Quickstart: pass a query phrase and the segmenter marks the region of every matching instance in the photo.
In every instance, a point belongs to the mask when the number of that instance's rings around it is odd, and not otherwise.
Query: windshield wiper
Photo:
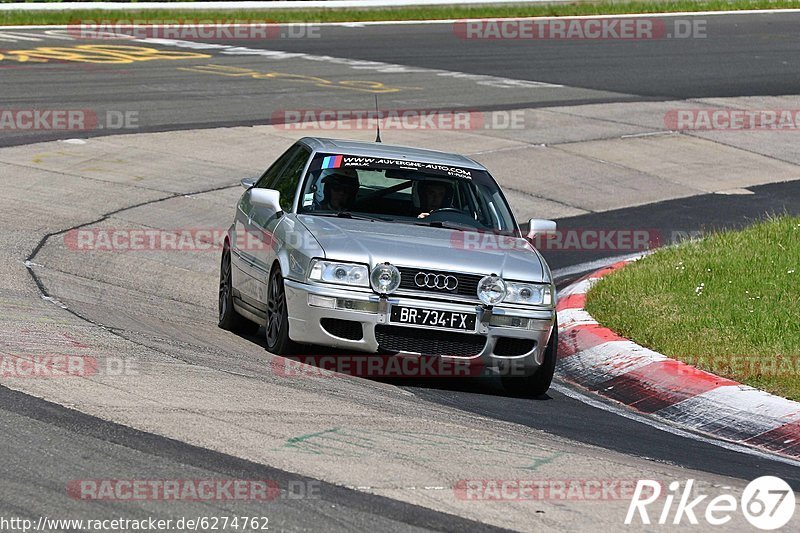
[[[320,216],[334,217],[343,218],[360,220],[379,221],[391,221],[392,219],[371,215],[357,214],[347,211],[341,211],[339,212],[327,212],[323,213],[315,212],[308,213]]]
[[[417,222],[414,222],[415,225],[431,227],[450,229],[464,231],[472,231],[476,229],[475,227],[469,225],[456,223],[451,221],[432,221],[428,222],[421,221]]]

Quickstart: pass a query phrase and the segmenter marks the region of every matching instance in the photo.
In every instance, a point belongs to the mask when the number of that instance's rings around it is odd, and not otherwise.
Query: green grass
[[[712,234],[704,239],[663,249],[604,278],[587,295],[587,309],[601,324],[642,345],[695,366],[792,399],[800,400],[800,217],[783,216],[758,223],[742,231]]]
[[[332,22],[355,21],[484,18],[531,16],[575,16],[582,15],[722,10],[800,8],[800,0],[720,0],[698,1],[694,0],[666,1],[653,0],[625,1],[602,0],[597,2],[583,1],[545,5],[446,6],[370,9],[298,9],[276,10],[225,10],[181,11],[177,2],[176,9],[137,11],[132,3],[130,10],[112,12],[96,10],[53,12],[38,12],[18,11],[0,12],[0,25],[25,25],[66,24],[79,20],[107,21],[124,20],[150,21],[199,20],[302,22]]]

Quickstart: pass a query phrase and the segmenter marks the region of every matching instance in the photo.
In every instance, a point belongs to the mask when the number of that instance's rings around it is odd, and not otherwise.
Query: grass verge
[[[78,21],[102,21],[107,22],[136,20],[140,24],[148,21],[205,20],[229,21],[316,22],[334,22],[392,20],[417,20],[551,16],[570,16],[608,14],[710,11],[732,10],[800,8],[800,0],[736,0],[624,1],[603,0],[596,2],[583,1],[543,5],[423,6],[418,7],[371,9],[212,10],[193,11],[181,10],[179,1],[174,9],[141,11],[134,8],[122,11],[81,10],[71,11],[0,11],[0,25],[63,25]]]
[[[666,355],[706,370],[791,399],[800,400],[800,217],[783,216],[758,223],[742,231],[713,234],[704,239],[661,250],[604,278],[587,295],[587,309],[600,323],[627,338]]]

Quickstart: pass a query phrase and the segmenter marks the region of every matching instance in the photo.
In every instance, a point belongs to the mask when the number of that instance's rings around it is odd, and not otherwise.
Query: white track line
[[[25,40],[39,41],[48,36],[39,33],[27,32],[3,31],[2,35],[20,39]]]
[[[616,14],[610,15],[590,15],[563,17],[544,16],[540,17],[516,17],[480,19],[448,19],[414,20],[361,21],[341,22],[322,22],[284,23],[278,24],[284,26],[307,25],[320,26],[334,26],[356,28],[360,27],[386,25],[424,25],[451,24],[476,20],[497,20],[510,21],[533,20],[548,20],[561,18],[578,19],[608,19],[633,18],[701,17],[741,15],[782,14],[800,14],[800,9],[776,9],[774,10],[749,10],[655,13]],[[32,29],[36,30],[69,29],[75,25],[19,25],[15,26],[0,26],[0,28],[11,29]],[[0,11],[2,11],[7,4],[0,4]],[[212,27],[217,25],[204,23],[204,26]],[[140,10],[141,2],[136,7]],[[178,9],[173,3],[172,8]],[[228,23],[219,25],[230,26]]]
[[[485,4],[489,3],[500,4],[531,4],[551,2],[555,0],[281,0],[282,1],[231,1],[185,2],[178,6],[170,2],[137,2],[135,6],[110,2],[72,2],[68,4],[56,3],[40,3],[20,2],[0,4],[0,11],[16,10],[31,11],[54,11],[91,10],[114,11],[129,9],[143,10],[156,9],[204,10],[215,9],[296,9],[319,8],[374,8],[428,6],[452,6],[468,4]],[[569,0],[556,0],[565,2]]]
[[[299,59],[338,65],[357,70],[369,70],[389,74],[399,74],[418,73],[432,75],[439,77],[467,80],[483,86],[505,89],[524,89],[559,88],[564,86],[542,82],[447,70],[413,66],[375,61],[361,60],[342,57],[276,50],[190,41],[175,39],[151,38],[136,39],[130,42],[171,46],[193,50],[209,50],[216,51],[223,55],[255,57],[263,57],[271,61],[290,60],[294,62]]]
[[[639,258],[646,254],[640,252],[636,253],[609,257],[591,261],[559,269],[552,272],[553,279],[557,280],[574,275],[596,270],[600,269],[617,262],[632,259]]]
[[[49,30],[39,34],[32,34],[35,35],[40,35],[47,39],[56,39],[73,41],[76,40],[72,37],[58,34]]]
[[[16,35],[6,32],[0,32],[0,40],[7,41],[15,42],[20,41],[34,41],[39,42],[43,39],[35,37],[31,37],[27,34],[23,35]]]
[[[633,413],[625,409],[602,402],[592,398],[565,385],[554,383],[550,386],[561,394],[591,406],[631,420],[645,424],[659,430],[681,437],[703,442],[724,449],[757,457],[763,459],[784,463],[796,467],[800,467],[800,461],[764,452],[757,449],[736,444],[728,441],[718,440],[700,435],[665,424],[660,423],[647,417]]]

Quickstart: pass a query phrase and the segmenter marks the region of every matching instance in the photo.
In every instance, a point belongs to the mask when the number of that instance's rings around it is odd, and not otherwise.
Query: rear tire
[[[503,386],[506,391],[516,396],[537,397],[544,395],[551,385],[555,370],[557,360],[558,338],[558,320],[556,316],[548,345],[545,351],[543,363],[534,373],[528,376],[520,377],[501,377],[501,381]]]
[[[260,324],[254,322],[240,315],[235,309],[233,305],[232,275],[231,254],[229,246],[226,242],[223,249],[220,270],[219,303],[219,319],[218,326],[223,329],[234,332],[250,335],[256,335],[260,328]]]
[[[290,339],[289,334],[288,314],[285,295],[285,288],[279,266],[276,264],[273,268],[269,280],[267,302],[267,318],[266,327],[267,349],[275,355],[293,355],[297,350],[299,346]]]

